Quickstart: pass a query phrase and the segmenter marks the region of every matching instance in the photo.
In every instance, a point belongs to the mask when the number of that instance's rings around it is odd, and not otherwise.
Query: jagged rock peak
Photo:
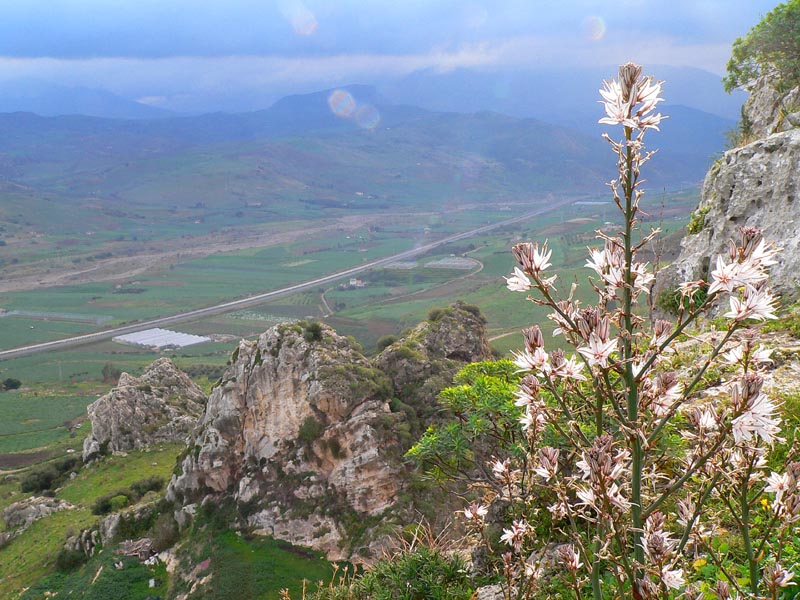
[[[147,446],[156,443],[183,441],[195,426],[202,412],[206,399],[205,393],[167,358],[160,358],[147,367],[141,377],[135,377],[127,373],[122,374],[116,387],[87,407],[93,433],[84,441],[83,460],[90,460],[100,454],[103,449],[114,452],[126,451]]]
[[[787,112],[789,106],[800,111],[800,93],[798,89],[780,95],[764,81],[753,89],[742,114],[750,121],[750,133],[762,137],[745,145],[728,151],[714,163],[705,178],[700,203],[693,215],[689,233],[682,239],[680,256],[657,276],[656,293],[673,290],[684,281],[707,279],[718,255],[727,256],[728,239],[739,240],[741,226],[759,227],[765,237],[783,249],[778,258],[780,263],[771,268],[771,285],[786,301],[797,297],[800,278],[795,267],[800,261],[800,237],[796,234],[800,226],[800,113]]]
[[[427,320],[414,327],[378,355],[374,363],[391,378],[396,397],[405,404],[411,406],[421,421],[416,428],[412,427],[412,434],[417,434],[438,409],[436,398],[440,390],[451,384],[454,374],[466,363],[491,359],[492,355],[485,333],[485,319],[476,307],[458,301],[448,308],[432,310]]]
[[[394,426],[402,418],[389,410],[391,386],[387,378],[369,363],[352,341],[322,323],[305,322],[273,326],[255,342],[241,341],[220,384],[212,391],[206,411],[168,488],[168,498],[182,502],[190,512],[193,503],[231,498],[238,505],[240,520],[262,532],[326,552],[330,559],[350,558],[356,549],[352,544],[367,546],[368,540],[354,540],[348,529],[384,512],[396,502],[402,468]]]

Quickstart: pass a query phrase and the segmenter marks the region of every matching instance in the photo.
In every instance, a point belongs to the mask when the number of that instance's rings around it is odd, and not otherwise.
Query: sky
[[[722,75],[734,38],[743,35],[779,2],[775,0],[67,0],[0,0],[0,81],[31,79],[69,85],[103,89],[146,104],[177,110],[205,110],[239,103],[235,108],[259,108],[285,94],[306,92],[354,83],[380,83],[424,69],[444,71],[460,68],[491,70],[532,67],[609,66],[632,60],[648,65],[694,66]]]

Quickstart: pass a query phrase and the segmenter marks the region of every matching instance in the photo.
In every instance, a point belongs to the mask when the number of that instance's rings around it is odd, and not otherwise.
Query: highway
[[[27,355],[101,341],[117,336],[156,327],[187,321],[238,310],[291,294],[315,288],[378,267],[397,261],[409,259],[446,244],[464,239],[496,229],[524,221],[573,203],[575,199],[552,203],[547,206],[525,214],[449,236],[409,250],[315,279],[276,290],[181,313],[67,338],[0,351],[0,361]]]

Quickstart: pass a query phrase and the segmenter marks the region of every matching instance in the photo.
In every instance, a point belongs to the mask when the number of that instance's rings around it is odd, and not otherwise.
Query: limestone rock
[[[683,281],[706,279],[719,254],[727,255],[728,239],[739,239],[739,227],[754,226],[762,230],[765,238],[776,242],[784,250],[778,255],[779,263],[771,268],[772,289],[784,295],[784,300],[796,298],[800,277],[795,267],[800,261],[800,237],[796,234],[800,226],[800,129],[793,129],[785,132],[773,134],[742,147],[726,152],[710,171],[706,177],[698,210],[704,212],[704,225],[698,233],[688,235],[682,240],[680,256],[658,275],[656,290],[673,289]]]
[[[485,336],[485,322],[479,311],[461,302],[445,309],[433,312],[430,318],[414,327],[405,335],[387,348],[376,357],[375,364],[392,379],[395,395],[405,403],[412,406],[425,420],[438,409],[436,398],[440,390],[451,384],[453,376],[466,363],[491,359],[491,350]]]
[[[123,372],[116,387],[87,408],[92,427],[92,433],[84,442],[83,459],[89,460],[98,454],[104,446],[115,453],[146,447],[150,444],[185,440],[196,424],[206,400],[205,393],[167,358],[160,358],[150,365],[139,379]]]
[[[2,514],[2,518],[9,530],[26,528],[37,520],[61,510],[75,508],[70,503],[60,499],[45,497],[30,497],[12,504],[3,510]]]
[[[367,540],[353,540],[347,529],[359,529],[371,519],[375,520],[396,502],[402,469],[394,427],[401,417],[390,412],[391,383],[345,338],[323,324],[278,325],[261,335],[257,342],[241,341],[219,386],[212,391],[205,413],[168,488],[168,498],[187,504],[231,498],[238,506],[241,520],[280,539],[311,546],[336,560],[350,557],[357,547],[369,545]]]
[[[743,106],[743,116],[750,124],[751,133],[754,137],[763,138],[774,133],[785,131],[800,125],[797,121],[800,116],[800,86],[785,92],[778,91],[771,81],[762,79],[753,86],[748,99]]]

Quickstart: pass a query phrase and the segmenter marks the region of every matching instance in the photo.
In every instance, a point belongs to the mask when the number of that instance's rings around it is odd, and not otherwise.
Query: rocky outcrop
[[[34,496],[14,503],[5,508],[2,513],[2,518],[6,525],[7,529],[18,529],[27,527],[37,520],[64,509],[74,508],[70,503],[60,499],[45,497],[36,497]]]
[[[744,127],[749,135],[755,138],[763,138],[775,133],[786,131],[800,126],[800,87],[787,91],[779,91],[776,86],[766,79],[762,79],[754,85],[747,100],[742,108],[742,117],[746,123]]]
[[[466,363],[491,359],[491,350],[485,336],[485,320],[475,307],[458,302],[448,308],[432,311],[427,320],[417,325],[378,355],[374,362],[391,380],[396,398],[413,410],[406,410],[409,420],[417,422],[412,437],[419,433],[419,429],[426,426],[439,407],[436,398],[440,391],[451,384],[454,375]]]
[[[800,113],[791,111],[800,111],[800,89],[779,95],[771,86],[763,83],[753,89],[742,112],[752,133],[763,137],[744,146],[727,151],[712,167],[706,176],[699,205],[693,215],[689,234],[683,238],[679,257],[658,275],[656,293],[674,289],[683,281],[707,279],[718,255],[727,253],[728,239],[739,239],[741,226],[753,226],[762,230],[765,238],[776,242],[783,250],[779,256],[780,263],[771,268],[771,285],[786,301],[797,297],[800,278],[795,267],[800,261],[800,237],[796,234],[800,226]]]
[[[54,498],[33,496],[11,504],[2,511],[2,519],[6,526],[7,531],[0,533],[0,547],[15,537],[19,535],[33,523],[40,519],[62,510],[75,508],[68,502]]]
[[[202,390],[195,384],[167,358],[161,358],[148,366],[142,376],[137,378],[126,373],[122,374],[116,387],[93,403],[87,409],[93,432],[84,442],[83,459],[90,460],[106,450],[116,452],[146,447],[155,443],[184,441],[193,429],[202,413],[206,398]]]
[[[363,533],[397,502],[402,468],[394,426],[403,418],[390,410],[391,384],[346,338],[320,323],[278,325],[261,335],[257,342],[241,341],[220,384],[213,390],[205,412],[167,492],[169,498],[181,502],[190,512],[196,503],[232,500],[238,509],[239,520],[261,532],[323,551],[333,560],[345,559],[374,547],[376,539]]]

